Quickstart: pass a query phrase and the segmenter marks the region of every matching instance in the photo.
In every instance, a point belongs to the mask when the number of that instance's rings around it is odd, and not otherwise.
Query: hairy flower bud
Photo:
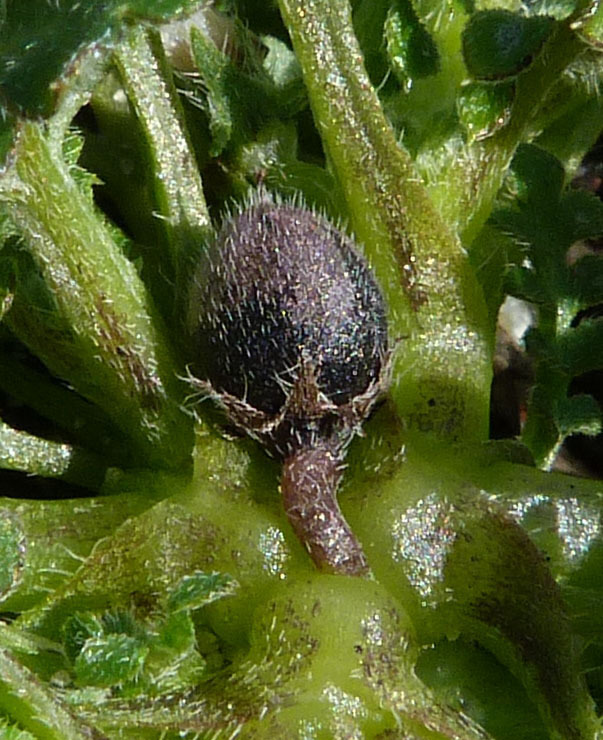
[[[321,450],[329,450],[323,461],[333,474],[318,471],[317,476],[296,476],[296,481],[313,480],[313,501],[320,495],[315,480],[323,481],[322,490],[330,489],[325,505],[336,508],[330,521],[331,533],[336,520],[349,531],[334,497],[346,445],[382,392],[387,353],[387,328],[384,302],[374,278],[351,239],[318,214],[293,204],[276,203],[265,196],[225,222],[197,276],[192,305],[193,326],[198,356],[197,374],[206,380],[207,389],[220,403],[233,423],[285,460],[284,471],[298,469],[291,458],[302,453],[320,466]],[[284,480],[289,509],[295,509],[295,531],[304,540],[304,511],[319,511],[320,507],[294,506],[295,487],[290,480]],[[316,541],[319,525],[316,513],[307,515],[313,519],[308,536]],[[322,566],[329,563],[323,545],[314,559]],[[338,542],[358,543],[350,533]],[[342,566],[330,563],[331,570],[347,572]],[[342,552],[332,557],[341,564]],[[314,558],[312,545],[305,542]]]

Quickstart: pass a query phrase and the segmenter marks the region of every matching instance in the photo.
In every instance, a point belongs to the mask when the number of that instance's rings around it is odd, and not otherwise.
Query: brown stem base
[[[317,567],[322,571],[347,575],[366,575],[370,571],[362,547],[344,518],[337,501],[336,495],[342,472],[342,460],[337,450],[327,445],[320,445],[312,448],[303,448],[284,459],[281,485],[284,507],[289,520],[297,536],[306,548]]]

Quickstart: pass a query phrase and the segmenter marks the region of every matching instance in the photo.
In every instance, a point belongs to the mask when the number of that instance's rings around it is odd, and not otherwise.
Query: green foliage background
[[[568,261],[568,249],[603,236],[603,205],[594,195],[570,185],[603,127],[601,6],[581,0],[514,2],[443,0],[314,0],[179,2],[173,0],[60,2],[6,0],[0,7],[0,237],[0,467],[0,738],[458,738],[590,740],[599,737],[603,680],[601,483],[547,472],[568,435],[601,431],[601,408],[591,395],[570,395],[573,379],[603,367],[601,258],[592,253]],[[191,276],[223,215],[260,185],[283,197],[300,197],[352,231],[372,264],[387,299],[394,360],[390,394],[351,447],[340,502],[371,563],[370,579],[319,575],[291,531],[278,500],[278,466],[249,440],[226,437],[216,412],[193,395],[186,376],[193,361],[187,319]],[[497,311],[508,293],[537,307],[538,322],[525,339],[535,378],[520,440],[487,441]]]

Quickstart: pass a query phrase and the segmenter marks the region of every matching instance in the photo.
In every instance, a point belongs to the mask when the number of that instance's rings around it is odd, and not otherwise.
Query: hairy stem
[[[154,260],[154,272],[149,275],[153,280],[153,286],[164,303],[173,302],[174,321],[183,314],[185,299],[190,279],[190,265],[197,259],[201,246],[210,234],[212,229],[199,172],[186,127],[185,118],[157,32],[144,30],[131,33],[116,50],[114,58],[130,102],[134,109],[148,158],[149,178],[159,227],[163,232],[157,246],[146,255],[147,262]],[[166,273],[170,279],[165,281]]]
[[[337,501],[336,494],[343,470],[341,453],[336,447],[327,443],[309,448],[302,448],[284,460],[281,486],[284,506],[289,520],[297,536],[307,549],[316,566],[321,570],[344,575],[366,575],[370,570],[362,547],[344,518]]]
[[[82,396],[102,409],[129,439],[133,462],[154,467],[175,467],[189,459],[192,442],[191,426],[180,406],[180,390],[172,351],[155,308],[134,266],[123,254],[60,158],[50,148],[42,125],[29,121],[22,124],[13,164],[0,181],[0,203],[21,234],[46,286],[45,303],[36,304],[36,294],[27,287],[32,283],[24,280],[7,318],[12,330],[47,367],[53,374],[65,380]]]
[[[0,420],[0,469],[22,471],[31,474],[60,479],[95,490],[101,485],[106,471],[106,466],[101,457],[65,443],[56,442],[40,438],[26,432],[14,429]]]
[[[353,31],[350,4],[345,0],[279,0],[279,5],[304,75],[313,112],[333,170],[343,190],[354,232],[363,245],[387,299],[391,337],[406,337],[402,350],[396,354],[391,394],[399,412],[410,428],[429,431],[452,440],[482,440],[487,437],[491,362],[485,301],[456,235],[440,217],[406,150],[399,146],[365,70],[360,48]]]

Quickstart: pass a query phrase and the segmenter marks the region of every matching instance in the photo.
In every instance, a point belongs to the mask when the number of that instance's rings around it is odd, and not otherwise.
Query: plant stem
[[[516,83],[516,92],[510,121],[494,136],[475,146],[475,154],[467,159],[469,167],[459,172],[452,186],[445,177],[447,188],[458,194],[455,198],[458,222],[465,225],[462,232],[463,243],[468,245],[472,243],[492,211],[494,201],[518,145],[522,142],[534,137],[540,131],[532,129],[546,103],[548,94],[570,64],[586,49],[585,45],[568,25],[561,23],[548,40],[538,57],[526,72],[518,76]]]
[[[280,7],[301,64],[313,111],[333,168],[344,193],[353,229],[364,246],[389,301],[391,331],[395,338],[406,337],[398,353],[392,393],[399,410],[411,426],[454,439],[484,439],[488,432],[490,353],[486,311],[483,296],[456,236],[444,225],[406,151],[399,146],[367,76],[352,25],[348,0],[280,0]]]
[[[0,468],[27,472],[29,474],[62,479],[75,484],[96,489],[102,484],[106,467],[100,457],[69,445],[45,440],[22,431],[15,430],[0,421]]]
[[[148,156],[151,184],[156,202],[156,213],[164,228],[166,254],[161,254],[161,244],[157,245],[156,266],[160,276],[170,264],[176,285],[171,285],[176,316],[187,302],[181,294],[187,292],[190,282],[190,260],[197,255],[212,229],[198,168],[187,132],[182,109],[171,76],[171,71],[165,59],[158,32],[138,30],[131,33],[126,40],[116,51],[115,60],[128,96],[142,130]]]
[[[8,317],[11,328],[53,373],[69,381],[79,393],[103,409],[130,439],[134,462],[156,466],[177,466],[189,455],[192,441],[191,424],[180,408],[175,367],[156,312],[134,267],[117,247],[106,228],[68,173],[65,164],[51,152],[40,124],[23,121],[16,149],[14,163],[0,181],[0,198],[11,219],[21,231],[55,304],[55,311],[38,308],[17,294]]]
[[[366,575],[369,571],[367,560],[360,543],[345,520],[338,504],[336,496],[343,469],[341,452],[334,445],[320,444],[315,447],[299,449],[284,460],[281,486],[284,506],[288,518],[297,536],[307,549],[313,561],[320,570],[346,575]]]

